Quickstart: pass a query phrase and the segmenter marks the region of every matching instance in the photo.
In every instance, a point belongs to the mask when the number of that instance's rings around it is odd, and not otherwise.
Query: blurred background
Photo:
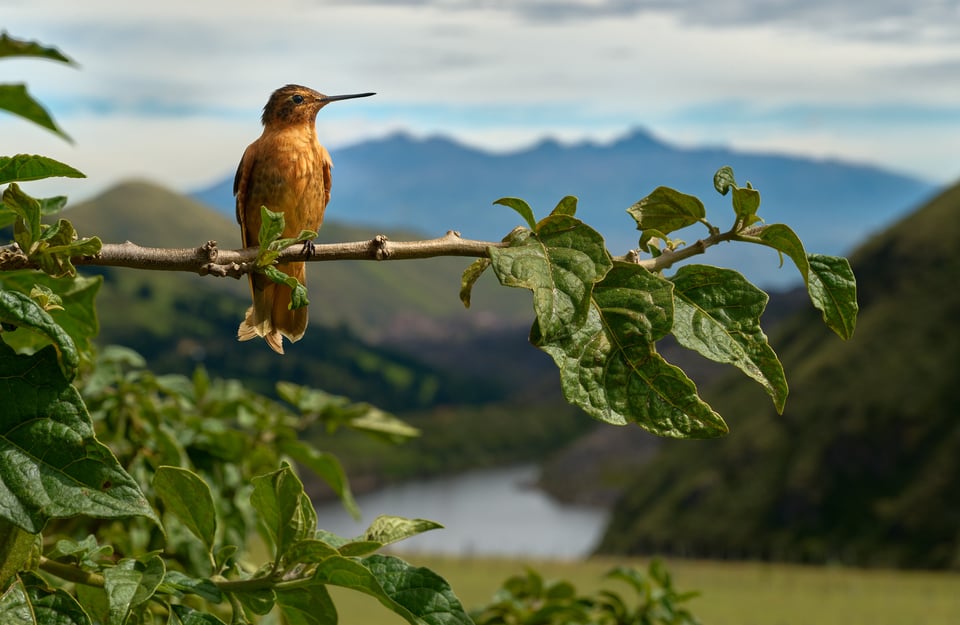
[[[259,113],[273,88],[296,82],[329,94],[377,91],[376,97],[330,105],[318,116],[318,133],[335,160],[333,191],[321,240],[354,240],[383,232],[396,239],[417,239],[458,229],[467,238],[498,240],[519,222],[511,210],[491,204],[503,195],[525,198],[542,217],[566,194],[580,198],[579,216],[602,232],[615,255],[636,246],[636,226],[623,210],[662,184],[703,198],[710,221],[723,228],[733,221],[728,199],[713,192],[712,173],[727,164],[762,192],[761,217],[793,226],[810,252],[850,255],[859,279],[861,316],[856,336],[847,344],[828,334],[806,301],[799,274],[769,250],[717,247],[696,262],[733,266],[773,294],[763,324],[786,369],[792,392],[783,416],[748,382],[669,343],[661,348],[668,360],[686,368],[733,431],[722,441],[663,441],[634,428],[600,426],[563,402],[551,360],[525,343],[532,313],[528,294],[500,288],[486,275],[466,312],[457,298],[462,259],[393,263],[314,263],[310,268],[312,327],[280,361],[262,344],[236,344],[234,330],[248,304],[243,283],[102,268],[101,342],[134,346],[158,372],[189,372],[200,363],[216,376],[237,377],[270,394],[277,380],[290,380],[376,403],[420,427],[423,437],[400,448],[357,437],[336,436],[327,443],[347,464],[366,519],[381,513],[423,515],[450,526],[410,541],[408,550],[455,557],[578,559],[594,554],[865,567],[953,570],[960,568],[960,417],[958,315],[960,208],[960,6],[957,2],[736,2],[612,0],[435,0],[163,2],[0,0],[2,27],[12,35],[58,46],[79,68],[32,60],[3,63],[4,82],[24,81],[73,139],[72,144],[11,117],[0,117],[4,153],[36,152],[62,160],[87,173],[88,179],[35,182],[30,194],[69,194],[71,218],[80,231],[110,240],[186,248],[214,238],[227,248],[240,246],[230,187],[241,153],[260,134]],[[361,531],[334,504],[321,510],[322,525],[346,533]],[[713,578],[684,568],[709,598]],[[944,595],[960,594],[960,577],[946,576]],[[865,603],[881,606],[898,591],[887,588]],[[783,578],[755,574],[753,591]],[[694,228],[677,234],[691,243],[706,233]],[[941,596],[943,615],[960,608]]]

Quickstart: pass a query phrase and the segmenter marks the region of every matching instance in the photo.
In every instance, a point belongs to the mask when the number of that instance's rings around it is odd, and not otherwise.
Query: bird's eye
[[[291,101],[296,104],[301,104],[304,102],[304,98],[301,94],[296,94],[291,97]]]

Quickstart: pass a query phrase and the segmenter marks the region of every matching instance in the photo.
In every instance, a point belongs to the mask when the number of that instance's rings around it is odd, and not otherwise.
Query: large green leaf
[[[25,84],[0,84],[0,108],[37,124],[51,131],[65,139],[71,141],[70,137],[58,126],[45,108],[29,94]]]
[[[0,184],[19,181],[28,181],[56,177],[85,178],[83,173],[66,164],[44,156],[20,154],[12,157],[0,156]]]
[[[32,355],[19,355],[0,341],[0,397],[5,398],[0,415],[0,516],[31,533],[40,532],[48,519],[84,515],[102,518],[113,518],[140,515],[157,521],[155,514],[132,477],[126,473],[110,450],[95,438],[91,420],[79,394],[64,377],[59,367],[55,349],[47,347]]]
[[[680,369],[667,363],[655,350],[654,342],[669,333],[673,326],[673,284],[633,263],[617,263],[594,289],[586,321],[571,334],[552,338],[545,336],[536,322],[531,333],[531,342],[550,354],[560,369],[561,385],[566,399],[596,418],[619,425],[635,423],[657,435],[677,437],[711,437],[727,433],[727,425],[699,396],[695,385]]]
[[[569,215],[557,214],[546,218],[537,225],[537,233],[508,248],[490,248],[492,266],[502,285],[526,288],[532,290],[537,320],[543,334],[550,337],[568,334],[585,321],[590,307],[590,299],[593,284],[602,278],[611,267],[611,260],[605,248],[602,236],[584,223]]]
[[[671,280],[674,284],[674,319],[673,334],[682,345],[697,352],[714,361],[733,365],[762,385],[773,400],[778,412],[782,412],[787,397],[788,389],[782,365],[760,326],[760,319],[769,298],[766,293],[750,283],[739,273],[733,270],[701,265],[691,265],[680,268]]]
[[[39,333],[50,340],[56,351],[63,375],[70,381],[76,374],[80,359],[76,346],[68,333],[36,302],[27,295],[14,291],[0,290],[0,321],[8,327],[21,327]]]
[[[23,573],[0,598],[0,621],[5,625],[91,625],[91,621],[78,602],[68,593],[62,589],[52,590],[40,578],[28,573]]]
[[[319,564],[314,575],[315,582],[353,589],[373,596],[385,606],[414,625],[466,625],[472,622],[447,582],[429,569],[413,566],[399,558],[377,554],[359,560],[338,556],[331,557]]]
[[[209,487],[198,475],[184,468],[169,466],[162,466],[157,468],[153,481],[154,489],[163,502],[167,511],[175,516],[195,536],[203,542],[209,553],[213,550],[217,524],[214,501]]]

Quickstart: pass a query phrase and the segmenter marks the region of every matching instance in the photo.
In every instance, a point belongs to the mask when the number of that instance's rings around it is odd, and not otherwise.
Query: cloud
[[[513,0],[362,0],[349,3],[383,7],[432,8],[447,11],[493,10],[512,14],[529,21],[539,23],[635,16],[642,13],[672,14],[687,23],[714,26],[770,25],[866,38],[916,40],[935,38],[946,40],[957,35],[960,10],[955,3],[936,0],[915,0],[909,3],[898,0],[873,0],[869,2],[834,0],[745,0],[721,2],[714,0],[525,0],[521,2]]]

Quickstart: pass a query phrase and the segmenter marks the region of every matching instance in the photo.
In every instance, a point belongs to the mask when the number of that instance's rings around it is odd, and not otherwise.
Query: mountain
[[[770,339],[784,363],[791,389],[785,413],[777,417],[764,393],[751,382],[731,377],[704,390],[705,396],[732,426],[726,439],[711,441],[669,441],[650,461],[634,469],[634,479],[619,500],[599,550],[610,554],[664,552],[693,557],[732,557],[908,567],[960,568],[960,393],[960,334],[955,327],[960,315],[960,256],[956,242],[960,236],[960,183],[862,245],[850,259],[858,278],[860,314],[855,337],[843,343],[825,329],[812,309],[787,320]]]
[[[764,197],[760,213],[769,223],[784,222],[795,229],[811,253],[847,254],[856,244],[932,194],[936,187],[924,181],[864,165],[760,153],[744,153],[722,148],[682,148],[661,141],[640,129],[606,145],[588,142],[566,146],[548,139],[526,149],[498,155],[466,147],[444,138],[415,139],[403,133],[335,150],[333,195],[327,217],[335,221],[386,228],[402,226],[437,236],[453,228],[469,238],[499,240],[521,220],[510,208],[491,205],[498,197],[511,196],[526,199],[538,216],[545,216],[565,194],[579,197],[579,216],[606,236],[611,252],[622,253],[637,245],[635,223],[623,211],[661,184],[702,198],[710,221],[722,228],[729,225],[732,215],[729,198],[720,197],[712,187],[713,173],[723,165],[733,166],[741,184],[751,181]],[[743,246],[721,246],[710,251],[705,262],[733,266],[764,287],[780,287],[800,281],[796,271],[778,269],[778,256],[770,250]],[[193,197],[233,216],[232,171],[222,182],[195,193]],[[691,242],[706,232],[693,227],[678,234]]]

